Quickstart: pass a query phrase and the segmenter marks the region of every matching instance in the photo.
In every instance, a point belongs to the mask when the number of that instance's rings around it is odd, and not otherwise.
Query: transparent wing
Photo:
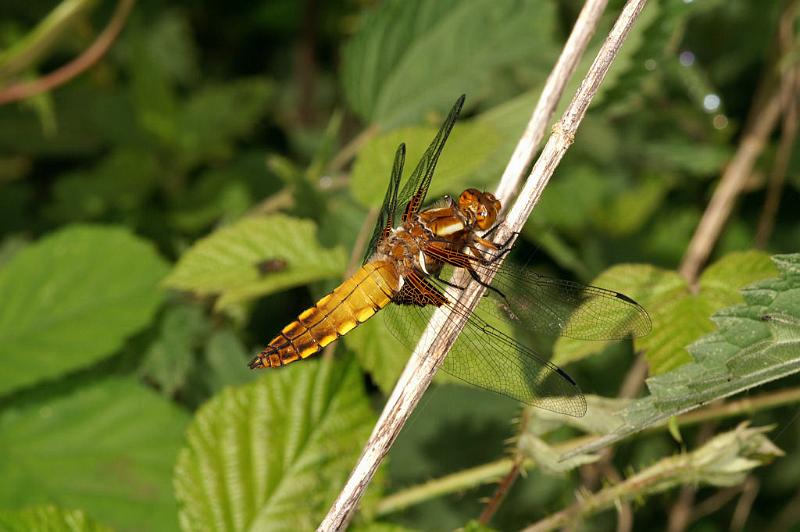
[[[459,115],[465,99],[463,94],[455,103],[436,135],[400,192],[398,193],[405,156],[405,145],[401,144],[397,151],[389,184],[376,225],[363,259],[363,263],[367,262],[374,252],[383,235],[387,233],[387,228],[391,229],[400,218],[401,210],[406,210],[411,213],[418,211],[425,200],[436,165],[449,135]]]
[[[521,328],[548,335],[559,335],[582,340],[614,340],[631,336],[638,337],[647,335],[651,329],[651,322],[646,310],[627,296],[616,291],[548,277],[506,261],[499,268],[494,264],[482,265],[473,260],[474,270],[483,279],[488,278],[489,272],[495,274],[486,295],[495,304],[487,306],[487,310],[496,316],[511,320]],[[454,268],[446,267],[441,276],[444,280],[450,278]]]
[[[631,336],[638,337],[647,335],[651,329],[651,322],[646,310],[629,297],[611,290],[543,276],[531,270],[508,263],[500,268],[491,284],[501,293],[489,291],[498,309],[506,313],[512,320],[520,322],[523,327],[542,333],[587,340],[614,340]]]
[[[456,303],[457,289],[438,284],[437,289],[448,299],[446,304],[454,314],[468,317],[465,327],[444,361],[442,370],[468,383],[550,411],[578,417],[586,413],[586,401],[574,380],[563,370],[539,357],[533,350],[519,343],[503,330],[504,324],[490,315],[481,315],[481,304],[475,314]],[[400,342],[412,349],[422,336],[437,307],[430,305],[426,306],[391,304],[383,312],[388,327]],[[436,334],[447,326],[447,322],[440,318],[434,329]]]
[[[443,149],[447,139],[459,115],[465,100],[465,95],[461,95],[454,104],[445,120],[431,143],[423,155],[415,169],[403,187],[399,197],[397,207],[409,213],[416,213],[420,208],[425,200],[438,159]]]
[[[389,184],[369,243],[366,249],[362,264],[365,264],[373,254],[378,244],[381,240],[394,225],[395,217],[395,213],[397,209],[399,184],[401,180],[405,157],[406,148],[404,143],[400,143],[396,152]]]

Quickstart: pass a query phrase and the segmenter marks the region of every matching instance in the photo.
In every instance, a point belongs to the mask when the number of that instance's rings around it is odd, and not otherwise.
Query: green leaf
[[[59,532],[111,532],[112,529],[100,524],[88,517],[84,512],[77,510],[66,510],[50,505],[27,508],[17,511],[0,510],[0,530],[7,532],[23,532],[36,531]]]
[[[596,222],[608,233],[615,236],[624,236],[638,231],[661,204],[670,188],[669,182],[662,176],[648,179],[632,188],[622,191],[614,196],[594,218]]]
[[[541,77],[545,77],[556,52],[552,36],[555,23],[554,3],[535,0],[480,0],[469,2],[446,0],[431,2],[423,0],[393,0],[383,3],[362,21],[361,29],[343,49],[342,82],[347,102],[364,119],[389,128],[416,121],[432,109],[445,111],[460,93],[474,94],[489,90],[500,71],[517,64],[540,65]]]
[[[201,295],[220,295],[215,305],[218,309],[285,289],[319,280],[340,276],[345,266],[345,254],[342,248],[328,249],[321,247],[316,238],[316,227],[313,222],[281,215],[250,217],[222,229],[199,241],[183,255],[165,281],[165,285],[171,288],[192,291]],[[259,263],[278,259],[285,262],[285,269],[261,274],[258,268]]]
[[[309,530],[317,526],[346,479],[370,430],[373,418],[357,366],[350,358],[337,357],[303,362],[280,371],[271,370],[255,383],[225,390],[200,409],[188,433],[188,445],[180,452],[175,473],[175,490],[181,505],[180,520],[183,530],[233,529],[268,530]]]
[[[663,374],[650,378],[647,382],[651,395],[633,402],[619,413],[623,423],[610,434],[573,452],[591,452],[652,425],[663,423],[671,417],[688,411],[702,405],[800,371],[800,259],[800,254],[774,256],[773,260],[780,271],[780,277],[757,282],[742,290],[744,304],[719,310],[712,318],[719,328],[690,346],[689,350],[695,361]],[[710,279],[729,270],[732,263],[716,266],[709,274]],[[742,278],[754,275],[755,267],[749,272],[745,270],[747,262],[741,257],[736,260],[743,265]],[[752,252],[740,255],[752,258],[752,265],[759,262]]]
[[[273,92],[271,84],[262,78],[232,80],[217,86],[209,86],[195,93],[179,113],[176,126],[178,134],[176,147],[187,164],[214,159],[227,156],[231,150],[233,141],[250,130],[260,122],[265,113]]]
[[[104,522],[123,528],[143,530],[170,530],[176,527],[176,507],[170,483],[171,472],[187,421],[185,413],[131,379],[108,379],[47,402],[20,408],[7,408],[0,416],[0,468],[4,473],[4,482],[0,483],[0,505],[11,509],[33,504],[54,503],[67,508],[81,508]]]
[[[111,153],[90,170],[74,172],[58,177],[53,190],[54,198],[47,212],[48,217],[59,221],[88,220],[106,217],[112,209],[131,211],[139,207],[148,193],[154,188],[159,172],[155,156],[151,153],[135,149],[120,149]]]
[[[177,227],[185,232],[196,233],[219,221],[226,222],[233,222],[243,216],[252,203],[251,193],[244,176],[248,174],[254,175],[254,170],[247,160],[242,160],[234,164],[206,171],[187,189],[179,196],[175,198],[175,207],[171,213],[171,217]],[[266,172],[264,170],[255,176],[262,180]],[[257,164],[263,169],[263,162],[260,156]]]
[[[608,179],[600,175],[594,167],[578,167],[568,174],[560,176],[549,185],[542,195],[541,201],[537,204],[536,219],[538,224],[552,225],[558,228],[573,231],[579,230],[590,222],[592,213],[597,210],[605,203],[608,192]],[[567,204],[571,208],[563,208]]]
[[[150,244],[120,228],[87,226],[71,226],[48,236],[17,253],[0,271],[0,360],[0,394],[86,366],[112,354],[121,347],[126,338],[149,323],[162,298],[158,283],[166,273],[167,266]]]
[[[352,195],[363,205],[370,207],[380,206],[389,180],[396,150],[400,143],[406,143],[406,166],[403,173],[404,178],[408,177],[436,134],[436,128],[416,127],[406,127],[371,139],[360,152],[354,166],[350,182]],[[479,123],[466,124],[459,122],[452,132],[437,164],[435,178],[432,182],[428,197],[435,198],[446,192],[457,194],[468,185],[474,185],[468,180],[489,158],[500,140],[497,134],[490,125]]]
[[[652,375],[663,373],[693,360],[686,348],[689,344],[714,329],[710,317],[716,310],[742,300],[738,290],[753,281],[774,275],[775,270],[765,254],[755,251],[730,253],[707,268],[699,280],[697,293],[692,292],[683,278],[677,273],[646,265],[620,265],[611,268],[596,278],[591,284],[620,291],[638,301],[650,314],[654,328],[650,335],[636,339],[634,344],[636,351],[645,351]],[[562,337],[556,341],[554,362],[560,364],[575,361],[600,351],[606,346],[608,342],[584,342]]]
[[[246,351],[238,337],[231,330],[223,330],[213,334],[207,344],[205,354],[208,371],[204,372],[205,379],[212,391],[216,392],[227,386],[245,384],[255,379],[258,374],[247,367],[252,355]]]
[[[347,334],[344,338],[347,347],[355,353],[361,366],[367,371],[383,393],[388,394],[394,386],[408,359],[410,350],[398,342],[386,326],[383,316],[379,314]]]
[[[208,324],[202,311],[199,307],[186,305],[170,308],[166,313],[162,322],[158,339],[151,345],[146,354],[139,373],[146,378],[156,383],[165,395],[172,396],[184,386],[187,376],[193,365],[195,348]]]

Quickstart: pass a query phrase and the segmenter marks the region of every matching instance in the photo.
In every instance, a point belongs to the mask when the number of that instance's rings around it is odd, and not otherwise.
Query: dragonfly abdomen
[[[399,287],[399,275],[394,265],[387,261],[376,260],[363,265],[356,273],[311,307],[300,314],[297,319],[285,327],[250,364],[250,368],[278,367],[315,354],[332,342],[364,322],[389,303]]]

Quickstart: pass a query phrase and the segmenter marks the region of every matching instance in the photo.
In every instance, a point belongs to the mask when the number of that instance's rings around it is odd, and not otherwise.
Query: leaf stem
[[[11,102],[22,100],[53,89],[68,82],[92,66],[106,53],[121,31],[136,0],[120,0],[107,26],[91,45],[74,60],[50,73],[33,81],[14,84],[0,90],[0,105]]]
[[[466,314],[459,319],[441,308],[434,312],[429,326],[410,358],[393,391],[350,477],[318,529],[322,531],[341,530],[347,527],[365,490],[402,428],[431,382],[435,373],[465,324]],[[559,163],[574,140],[575,134],[592,100],[637,17],[647,0],[629,0],[626,4],[577,91],[536,162],[519,198],[498,230],[497,241],[508,239],[520,231]],[[474,310],[485,290],[481,284],[472,282],[463,291],[458,303]],[[448,323],[445,328],[433,330],[433,324]]]

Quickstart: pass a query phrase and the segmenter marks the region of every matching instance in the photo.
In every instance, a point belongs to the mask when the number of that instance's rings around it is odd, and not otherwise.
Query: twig
[[[691,485],[686,485],[682,487],[677,501],[670,510],[667,530],[670,532],[680,532],[686,529],[690,521],[690,518],[693,513],[693,509],[697,492],[697,486],[693,484]],[[706,421],[700,428],[696,438],[696,446],[700,447],[713,437],[716,422]]]
[[[798,116],[800,104],[800,64],[796,63],[787,66],[784,75],[791,79],[787,81],[795,87],[786,94],[786,99],[783,103],[782,135],[771,172],[767,188],[767,193],[756,233],[756,247],[764,249],[772,232],[780,201],[784,181],[793,152],[794,145],[800,123]],[[778,36],[780,53],[779,64],[781,60],[790,57],[796,43],[795,28],[794,30],[798,1],[788,3],[779,23]]]
[[[702,518],[715,513],[742,492],[743,487],[740,485],[718,490],[713,494],[699,503],[695,505],[689,520],[690,522],[694,522]]]
[[[731,521],[730,530],[736,532],[743,530],[747,521],[760,488],[760,482],[755,476],[749,476],[746,480],[743,485],[742,493],[737,504]]]
[[[587,0],[580,13],[553,69],[549,75],[530,120],[505,169],[495,193],[503,205],[509,204],[513,194],[517,189],[532,161],[569,80],[572,76],[599,22],[608,0]]]
[[[361,132],[355,137],[336,154],[329,163],[326,170],[327,173],[335,173],[339,171],[356,155],[363,145],[378,134],[379,130],[378,125],[372,125]]]
[[[447,323],[445,329],[433,331],[429,325],[411,356],[390,397],[351,475],[318,530],[343,530],[351,519],[365,489],[405,423],[427,388],[449,349],[465,324],[465,319],[449,315],[446,309],[439,308],[433,315],[430,324]],[[527,181],[520,197],[499,229],[496,238],[500,241],[513,235],[521,229],[561,159],[574,140],[574,135],[593,98],[646,0],[629,0],[608,36],[574,97],[544,148]],[[472,309],[476,306],[485,289],[479,283],[471,283],[463,291],[458,303]]]
[[[136,0],[120,0],[109,23],[103,31],[85,51],[71,62],[48,74],[33,81],[15,84],[4,88],[0,91],[0,105],[11,102],[22,100],[49,90],[64,84],[92,66],[106,53],[121,31]]]
[[[595,31],[609,0],[587,0],[578,16],[571,32],[553,69],[549,75],[530,120],[505,169],[495,193],[503,205],[507,205],[520,183],[536,152],[563,93]],[[517,449],[513,465],[501,481],[479,517],[479,522],[487,525],[518,477],[523,465],[524,459]],[[519,430],[524,432],[526,423],[521,423]],[[524,421],[528,419],[527,410],[523,410]]]
[[[0,85],[4,84],[7,79],[25,70],[36,66],[43,56],[50,52],[53,47],[66,32],[73,27],[73,22],[96,4],[96,0],[61,0],[31,31],[4,50],[0,51]]]
[[[679,271],[691,284],[695,282],[700,270],[710,255],[715,243],[720,235],[738,197],[745,186],[754,166],[779,118],[782,104],[794,88],[794,82],[791,76],[783,75],[779,88],[760,109],[752,114],[754,119],[743,135],[736,153],[726,168],[684,255]]]

